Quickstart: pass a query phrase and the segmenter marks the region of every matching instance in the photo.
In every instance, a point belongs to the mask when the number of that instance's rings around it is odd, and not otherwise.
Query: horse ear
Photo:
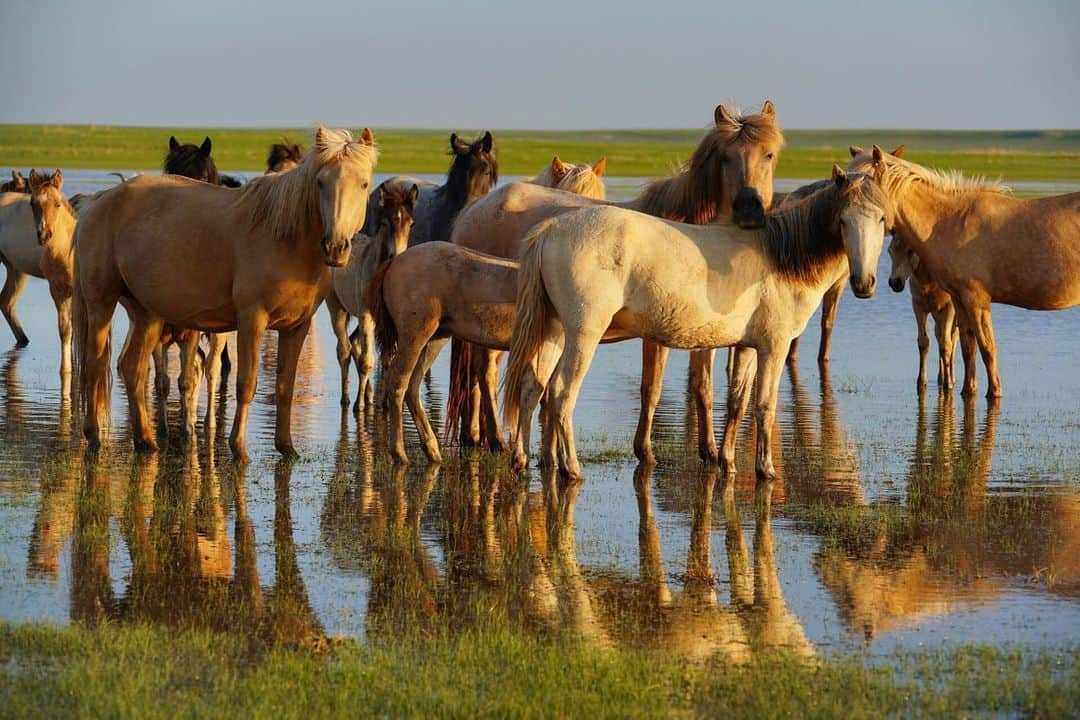
[[[853,158],[865,152],[863,148],[855,145],[850,145],[848,149],[849,149],[849,153]]]
[[[551,170],[556,179],[558,179],[565,174],[566,170],[565,166],[557,155],[555,155],[551,163]]]
[[[457,133],[451,133],[450,138],[450,146],[453,153],[458,154],[462,154],[461,144],[458,137]]]
[[[12,180],[17,184],[19,183],[21,176],[21,174],[17,171],[12,169],[11,174]]]
[[[316,129],[315,136],[315,141],[316,147],[325,147],[326,141],[326,129],[323,125],[319,124]]]
[[[417,184],[413,184],[408,192],[406,200],[410,210],[414,207],[416,201],[417,201],[419,193],[419,188]]]
[[[834,164],[832,171],[832,178],[838,188],[843,188],[848,184],[849,180],[847,175],[843,168]]]
[[[881,147],[875,144],[873,146],[872,155],[874,164],[879,166],[883,164],[883,159],[885,154]]]
[[[365,145],[374,146],[375,142],[374,135],[370,128],[365,127],[360,135],[360,142]],[[297,157],[301,156],[302,152],[298,145],[294,145],[295,150]]]
[[[377,187],[377,200],[380,207],[384,204],[386,193],[385,187],[385,183],[381,184]]]
[[[760,113],[762,116],[769,117],[775,117],[776,112],[774,103],[770,100],[766,100],[763,104]]]
[[[38,185],[40,181],[40,177],[35,169],[31,168],[29,172],[29,182],[32,187]]]
[[[52,186],[58,190],[60,190],[62,186],[63,178],[62,172],[58,167],[55,172],[52,176],[51,181]]]
[[[212,144],[211,139],[207,136],[200,147],[200,151],[204,156],[209,157],[211,153]]]
[[[180,143],[178,141],[174,136],[170,136],[169,141],[169,149],[171,153],[176,150],[180,147]]]
[[[903,154],[906,148],[905,144],[901,144],[895,148],[891,153],[895,157],[901,157]]]
[[[598,177],[602,177],[606,169],[606,157],[602,156],[592,168],[593,172]]]
[[[717,126],[736,123],[737,119],[722,103],[716,106],[714,113],[714,121]]]
[[[493,147],[493,137],[491,131],[486,131],[481,141],[481,147],[482,151],[486,153],[490,153]]]

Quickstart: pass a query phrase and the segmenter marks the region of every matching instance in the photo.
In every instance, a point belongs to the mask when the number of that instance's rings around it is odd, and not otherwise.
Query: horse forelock
[[[723,188],[723,157],[730,146],[740,141],[752,144],[783,146],[784,136],[773,114],[741,114],[736,110],[731,117],[713,125],[699,143],[688,162],[672,177],[655,181],[648,185],[643,194],[642,211],[667,219],[694,224],[708,224],[718,219]]]
[[[376,146],[354,141],[349,130],[318,128],[312,152],[305,155],[299,165],[289,172],[261,176],[250,181],[240,192],[237,202],[250,204],[249,222],[252,228],[259,227],[267,229],[273,237],[283,241],[302,235],[313,223],[321,224],[319,201],[318,174],[323,167],[334,162],[352,162],[361,164],[370,172],[379,158]]]
[[[808,187],[820,185],[818,189],[806,196],[767,213],[765,226],[761,232],[764,247],[780,274],[792,281],[814,286],[824,280],[824,273],[833,261],[845,254],[839,230],[839,216],[843,209],[853,204],[866,204],[878,207],[886,214],[887,223],[891,223],[893,211],[889,195],[870,177],[861,173],[849,173],[849,183],[842,187],[833,182],[815,183]]]
[[[37,184],[27,182],[27,188],[26,192],[30,195],[31,204],[38,203],[38,193],[54,193],[57,199],[70,215],[74,218],[78,218],[78,212],[65,194],[60,190],[53,187],[51,183],[52,179],[56,176],[56,171],[50,174],[46,173],[41,174],[41,179]]]
[[[556,180],[552,167],[548,164],[528,182],[569,192],[590,198],[602,200],[606,198],[606,187],[601,177],[597,175],[591,165],[585,164],[563,163],[564,173]]]

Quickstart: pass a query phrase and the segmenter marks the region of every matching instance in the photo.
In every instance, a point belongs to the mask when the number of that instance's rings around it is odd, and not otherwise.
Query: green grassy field
[[[1080,130],[1013,131],[839,130],[810,131],[790,130],[778,170],[780,177],[812,178],[827,175],[832,162],[846,162],[848,144],[869,145],[876,142],[888,148],[905,142],[911,160],[934,167],[951,168],[995,179],[1080,180]],[[161,165],[170,133],[187,142],[199,142],[205,134],[212,136],[217,164],[224,170],[262,170],[269,145],[285,136],[304,143],[311,131],[300,129],[133,128],[129,127],[0,125],[0,166],[124,169],[157,169]],[[508,175],[533,174],[558,153],[565,161],[594,162],[602,155],[609,157],[608,173],[623,176],[654,176],[667,174],[685,160],[702,134],[702,130],[496,131],[501,172]],[[449,130],[376,130],[376,137],[384,153],[378,169],[384,172],[444,173]]]
[[[365,646],[350,642],[313,648],[266,648],[227,634],[106,625],[97,629],[0,625],[0,716],[17,718],[86,717],[178,718],[189,717],[613,717],[961,717],[974,716],[1075,717],[1080,710],[1080,647],[1043,654],[965,646],[948,652],[899,653],[873,668],[858,659],[802,662],[780,654],[765,654],[740,667],[716,660],[694,663],[656,654],[591,648],[572,641],[536,639],[526,634],[468,632],[456,637],[375,642]]]

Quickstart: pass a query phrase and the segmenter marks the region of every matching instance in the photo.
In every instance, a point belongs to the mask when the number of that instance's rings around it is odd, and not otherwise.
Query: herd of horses
[[[846,284],[858,299],[875,295],[879,257],[890,235],[890,288],[900,292],[908,282],[919,329],[919,391],[925,388],[929,316],[935,319],[941,392],[952,392],[954,346],[962,346],[964,395],[976,392],[976,350],[986,366],[989,398],[1002,394],[989,304],[998,302],[1042,311],[1080,305],[1080,193],[1023,201],[1011,197],[1004,187],[922,167],[893,152],[851,146],[848,166],[785,196],[773,194],[773,176],[784,141],[771,101],[755,113],[741,114],[722,105],[687,164],[671,177],[652,182],[631,202],[607,202],[602,178],[607,161],[575,166],[556,157],[535,178],[498,187],[497,150],[490,131],[471,142],[450,135],[451,166],[444,185],[398,176],[372,187],[378,153],[373,135],[317,127],[309,153],[288,142],[272,147],[266,174],[236,188],[213,164],[209,137],[198,147],[170,139],[165,176],[140,175],[94,195],[64,196],[62,173],[14,173],[0,195],[0,257],[7,270],[0,306],[20,346],[28,342],[15,314],[15,301],[29,275],[47,279],[56,306],[61,344],[62,393],[68,397],[74,364],[85,436],[92,448],[101,442],[108,426],[113,314],[121,303],[131,322],[117,365],[126,389],[133,440],[138,449],[157,449],[156,428],[147,411],[146,387],[152,358],[159,397],[168,394],[167,345],[179,343],[182,432],[194,434],[200,382],[208,381],[207,425],[213,422],[217,380],[228,357],[224,334],[235,330],[236,408],[229,446],[237,459],[246,461],[245,428],[255,388],[257,354],[267,330],[278,331],[275,445],[282,454],[294,455],[290,423],[297,362],[317,307],[326,302],[337,341],[342,404],[348,406],[351,365],[360,377],[353,410],[386,410],[390,455],[406,463],[402,410],[407,404],[429,461],[441,461],[439,442],[420,399],[420,385],[441,350],[452,340],[448,427],[463,443],[511,450],[514,468],[527,466],[534,415],[540,405],[540,464],[580,478],[572,424],[577,395],[599,343],[642,339],[641,413],[633,445],[639,460],[652,464],[651,430],[668,349],[688,349],[700,455],[733,473],[737,429],[754,395],[757,476],[774,477],[771,437],[783,365],[793,360],[808,319],[823,304],[819,363],[827,363],[837,304]],[[718,449],[712,425],[713,351],[729,350],[727,417]],[[497,385],[501,355],[509,353],[500,412]],[[377,346],[382,370],[378,389],[372,381]]]

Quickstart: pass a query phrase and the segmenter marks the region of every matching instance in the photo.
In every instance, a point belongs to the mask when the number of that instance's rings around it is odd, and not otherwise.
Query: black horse
[[[406,189],[414,184],[422,188],[414,210],[414,224],[410,234],[409,246],[430,241],[449,241],[453,219],[464,206],[484,195],[495,186],[498,180],[498,163],[492,134],[487,132],[471,143],[461,140],[456,133],[449,135],[452,161],[445,184],[437,187],[434,183],[400,175],[389,179],[383,184],[399,185]],[[373,236],[381,223],[377,191],[373,191],[369,199],[364,233]]]
[[[241,186],[241,181],[231,176],[219,173],[211,155],[212,143],[210,137],[205,137],[200,147],[190,143],[182,144],[172,135],[169,140],[169,151],[165,159],[163,170],[164,174],[174,174],[199,180],[212,184],[235,188]]]

